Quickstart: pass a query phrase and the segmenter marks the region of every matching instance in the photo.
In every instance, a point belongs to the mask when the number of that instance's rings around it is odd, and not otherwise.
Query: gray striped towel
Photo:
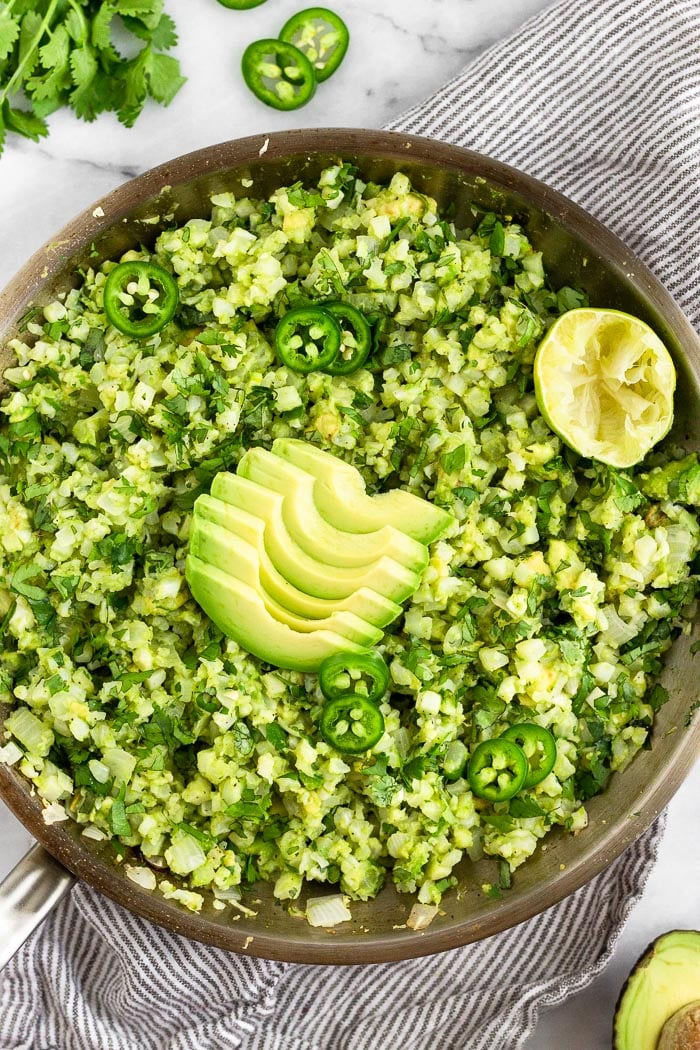
[[[155,928],[80,885],[5,970],[0,981],[0,1050],[223,1050],[230,1047],[265,1050],[518,1050],[532,1031],[540,1006],[554,1004],[591,982],[609,958],[629,911],[639,898],[655,856],[661,828],[659,822],[602,875],[545,914],[492,939],[440,956],[389,965],[333,970],[260,961],[201,946]],[[446,139],[489,153],[548,181],[600,217],[647,261],[700,327],[700,252],[700,213],[696,205],[700,168],[700,0],[566,0],[528,22],[515,39],[496,45],[438,94],[393,124],[393,128]]]

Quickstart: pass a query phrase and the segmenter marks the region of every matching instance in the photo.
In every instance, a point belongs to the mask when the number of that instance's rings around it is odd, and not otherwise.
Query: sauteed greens
[[[531,367],[540,337],[556,317],[586,300],[571,288],[554,289],[525,231],[507,217],[475,210],[470,229],[461,230],[400,173],[387,185],[365,184],[347,163],[324,170],[316,185],[287,185],[265,200],[224,192],[213,197],[211,216],[161,231],[152,250],[138,248],[118,261],[155,263],[177,281],[179,306],[166,327],[142,339],[110,324],[102,305],[106,281],[118,260],[85,271],[79,286],[45,307],[11,345],[18,363],[4,374],[11,390],[0,406],[0,699],[11,705],[0,756],[33,781],[49,821],[74,819],[91,839],[109,840],[135,880],[198,910],[204,887],[227,900],[258,879],[272,881],[278,899],[296,899],[306,883],[332,883],[351,898],[373,898],[386,879],[430,905],[454,885],[460,860],[494,856],[508,873],[526,860],[553,825],[578,833],[587,826],[586,803],[649,742],[654,716],[667,694],[655,680],[674,635],[688,629],[695,609],[700,465],[666,442],[637,469],[619,470],[579,457],[563,446],[538,413]],[[183,576],[192,505],[218,472],[235,468],[244,450],[287,436],[308,440],[359,468],[371,494],[401,487],[450,510],[459,525],[434,545],[420,587],[377,647],[389,670],[389,693],[365,717],[372,744],[357,756],[333,746],[357,715],[340,711],[320,725],[327,695],[342,701],[345,678],[284,671],[262,663],[222,636],[191,599]],[[274,349],[278,319],[293,308],[332,299],[360,311],[373,333],[371,354],[350,374],[298,370]]]

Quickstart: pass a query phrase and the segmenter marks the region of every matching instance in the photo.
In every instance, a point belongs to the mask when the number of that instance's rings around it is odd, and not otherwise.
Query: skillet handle
[[[68,892],[75,882],[74,876],[61,865],[41,845],[35,844],[0,885],[0,928],[2,935],[0,942],[0,970],[11,959],[29,936],[44,920],[63,896]]]

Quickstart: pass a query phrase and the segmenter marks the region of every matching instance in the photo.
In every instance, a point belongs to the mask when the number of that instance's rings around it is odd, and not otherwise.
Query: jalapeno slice
[[[325,301],[321,304],[324,311],[331,314],[337,322],[343,334],[340,350],[334,361],[323,370],[331,375],[349,375],[358,370],[368,358],[372,347],[372,332],[369,324],[362,313],[350,304],[339,301]]]
[[[218,3],[226,8],[238,10],[245,10],[254,8],[267,1],[265,0],[218,0]]]
[[[468,754],[467,748],[461,740],[456,740],[450,742],[446,750],[442,763],[442,769],[445,779],[449,781],[456,781],[462,776],[467,762]]]
[[[291,369],[299,373],[306,374],[316,370],[323,370],[335,360],[340,348],[342,335],[340,327],[334,318],[324,310],[315,306],[301,306],[289,310],[278,322],[275,332],[275,343],[277,354],[281,362]]]
[[[252,42],[242,54],[242,71],[245,82],[258,99],[267,105],[279,110],[294,110],[306,104],[314,95],[316,87],[316,77],[308,58],[292,44],[280,40],[264,39]]]
[[[557,755],[555,738],[548,730],[534,723],[520,723],[510,727],[501,735],[500,739],[511,741],[520,747],[525,754],[528,764],[529,770],[523,785],[527,789],[540,783],[552,771]]]
[[[468,769],[468,780],[473,794],[483,799],[493,802],[501,802],[506,801],[518,793],[524,785],[528,772],[528,762],[524,752],[517,744],[510,740],[504,740],[502,737],[481,742],[475,749],[470,759]]]
[[[367,698],[355,693],[346,693],[329,700],[322,710],[319,726],[321,734],[328,743],[339,751],[350,754],[358,754],[367,751],[379,741],[384,732],[384,718],[379,708]]]
[[[304,53],[311,63],[318,83],[328,79],[341,63],[346,53],[349,43],[349,32],[346,25],[340,17],[332,11],[323,7],[311,7],[295,14],[284,25],[280,33],[280,39],[294,45]]]
[[[179,295],[176,281],[168,271],[153,263],[135,260],[121,263],[112,269],[105,282],[103,300],[105,314],[112,325],[124,334],[138,338],[146,338],[162,330],[174,316],[179,302]]]
[[[383,658],[376,651],[366,653],[337,653],[324,660],[319,669],[319,683],[321,691],[327,700],[333,700],[340,696],[356,695],[375,703],[379,702],[386,693],[389,682],[389,671]]]

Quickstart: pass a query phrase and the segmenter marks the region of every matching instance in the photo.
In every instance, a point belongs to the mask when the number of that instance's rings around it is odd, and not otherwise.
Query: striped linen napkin
[[[227,954],[159,930],[82,885],[60,906],[0,976],[0,1050],[331,1050],[516,1050],[525,1044],[541,1006],[555,1004],[590,983],[605,965],[654,862],[661,829],[660,821],[603,874],[550,911],[492,939],[442,955],[389,965],[335,969],[268,962]],[[700,238],[696,188],[700,177],[700,0],[566,0],[528,22],[515,38],[494,46],[439,93],[391,125],[396,130],[435,136],[491,154],[546,180],[596,214],[646,260],[700,328],[700,254],[694,248]]]

